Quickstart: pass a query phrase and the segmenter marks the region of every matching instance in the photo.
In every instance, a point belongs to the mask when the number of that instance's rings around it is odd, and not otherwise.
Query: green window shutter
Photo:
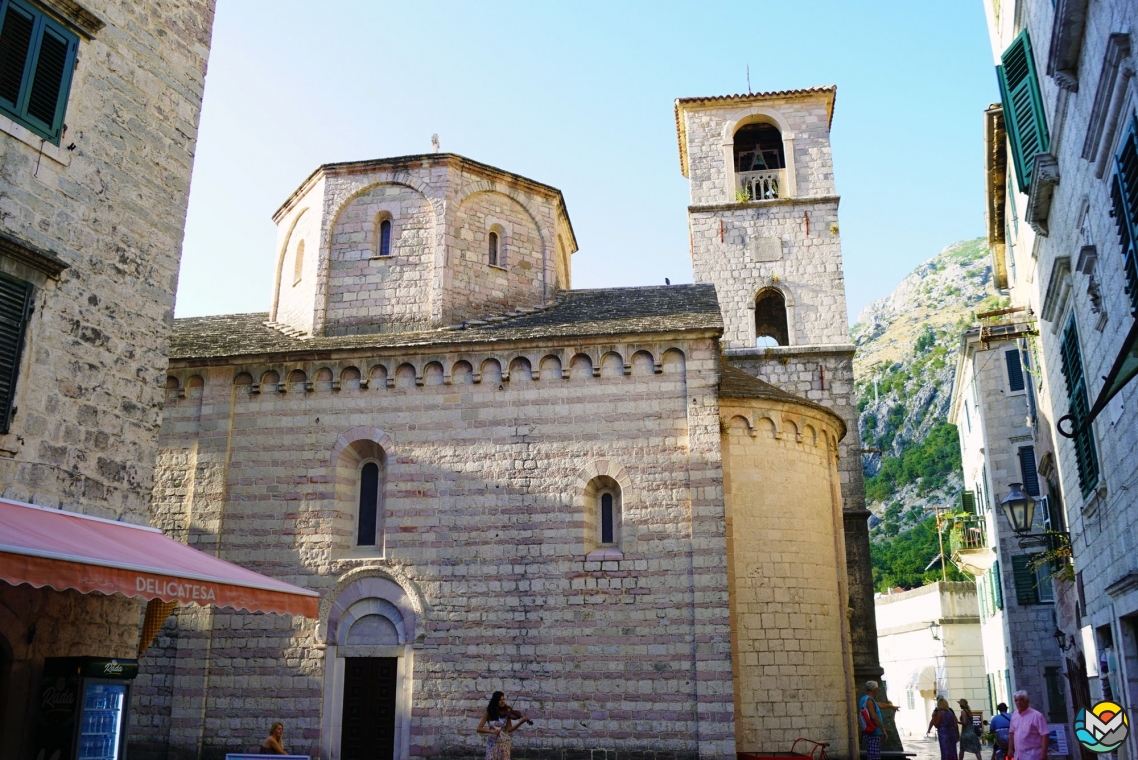
[[[1067,721],[1067,706],[1061,676],[1061,669],[1057,666],[1046,666],[1044,670],[1047,698],[1047,712],[1048,720],[1053,723],[1062,723]]]
[[[1069,412],[1074,418],[1077,429],[1089,413],[1086,384],[1082,366],[1077,327],[1073,314],[1064,332],[1061,344],[1061,368],[1065,379],[1069,405]],[[1096,449],[1094,443],[1092,427],[1087,426],[1074,439],[1077,466],[1082,496],[1087,497],[1098,484],[1099,474]]]
[[[1002,583],[1000,573],[1000,564],[997,559],[993,564],[992,568],[989,573],[991,578],[995,608],[998,610],[1003,610]]]
[[[963,511],[970,514],[975,514],[976,509],[975,496],[974,492],[967,490],[960,492],[960,506]]]
[[[1034,497],[1040,497],[1036,459],[1033,446],[1025,446],[1018,449],[1018,457],[1020,461],[1021,472],[1023,480],[1024,491],[1028,494]]]
[[[976,586],[978,606],[981,623],[985,622],[990,616],[988,613],[988,604],[985,591],[986,591],[984,583],[977,583]]]
[[[78,46],[78,38],[39,10],[21,0],[0,0],[0,111],[57,146],[62,135],[64,118]]]
[[[31,307],[32,285],[0,273],[0,433],[5,433],[9,431],[23,342]]]
[[[1005,358],[1007,367],[1009,383],[1009,390],[1014,392],[1024,390],[1025,384],[1023,370],[1020,359],[1020,350],[1017,348],[1005,351]]]
[[[1112,209],[1110,213],[1114,217],[1120,240],[1126,279],[1126,291],[1129,296],[1132,314],[1138,314],[1138,115],[1131,118],[1130,128],[1117,154],[1111,191]]]
[[[1032,605],[1040,603],[1036,582],[1036,574],[1028,565],[1031,559],[1029,555],[1018,555],[1012,557],[1014,581],[1016,591],[1017,605]]]
[[[1049,150],[1049,138],[1037,74],[1028,33],[1025,29],[1003,53],[997,73],[1001,91],[1006,128],[1011,144],[1017,180],[1020,192],[1027,192],[1036,154]]]

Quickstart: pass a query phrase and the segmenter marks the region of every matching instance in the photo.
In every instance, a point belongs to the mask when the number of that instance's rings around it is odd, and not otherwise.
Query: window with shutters
[[[1129,128],[1116,157],[1111,193],[1112,207],[1111,214],[1114,218],[1120,241],[1126,284],[1125,289],[1129,299],[1131,313],[1138,315],[1138,115],[1132,115]]]
[[[1022,365],[1020,359],[1020,352],[1018,348],[1005,351],[1005,358],[1008,376],[1009,390],[1013,392],[1023,391],[1025,388],[1025,383]]]
[[[1077,327],[1073,313],[1064,331],[1060,348],[1062,373],[1064,377],[1067,391],[1069,412],[1074,419],[1074,426],[1079,432],[1072,441],[1075,447],[1076,461],[1081,491],[1084,497],[1089,496],[1098,484],[1099,472],[1096,449],[1091,426],[1082,427],[1082,422],[1089,414],[1088,396],[1081,356]]]
[[[1042,563],[1042,567],[1037,571],[1031,567],[1031,562],[1036,555],[1020,555],[1012,557],[1017,605],[1032,605],[1053,602],[1054,598],[1049,574],[1047,570],[1047,563]]]
[[[1018,448],[1018,455],[1021,470],[1023,490],[1028,494],[1035,497],[1039,497],[1040,493],[1036,460],[1033,446],[1024,446]]]
[[[0,273],[0,433],[8,433],[14,408],[15,393],[24,338],[31,308],[33,288],[31,284]]]
[[[1028,32],[1024,30],[1003,53],[1000,65],[997,69],[1007,133],[1011,146],[1019,192],[1027,192],[1036,155],[1049,151],[1049,138],[1037,73]]]
[[[1003,610],[1002,583],[1000,573],[1000,565],[999,560],[995,560],[989,574],[991,584],[994,607],[997,610]]]
[[[975,514],[976,510],[975,495],[973,491],[965,490],[960,492],[960,509],[964,512],[970,514]]]
[[[59,145],[64,126],[64,119],[78,45],[78,38],[34,6],[21,0],[0,0],[0,110],[7,116],[55,145]]]

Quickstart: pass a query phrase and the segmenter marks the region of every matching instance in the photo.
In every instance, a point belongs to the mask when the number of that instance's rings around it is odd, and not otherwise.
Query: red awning
[[[319,599],[318,593],[292,585],[224,561],[166,537],[156,529],[0,499],[0,579],[14,585],[27,583],[35,587],[48,586],[57,590],[73,589],[85,593],[122,594],[126,596],[302,616],[316,618]]]

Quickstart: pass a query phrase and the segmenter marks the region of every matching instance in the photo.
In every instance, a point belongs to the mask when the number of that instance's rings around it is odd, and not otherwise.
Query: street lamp
[[[1067,651],[1075,646],[1075,641],[1073,637],[1068,637],[1065,632],[1058,628],[1056,628],[1053,635],[1059,648],[1064,652]]]
[[[929,622],[928,629],[933,640],[940,641],[941,626],[936,620]]]
[[[1016,534],[1024,534],[1031,530],[1034,514],[1035,501],[1032,497],[1021,490],[1022,483],[1011,483],[1009,493],[999,502],[1004,513]]]

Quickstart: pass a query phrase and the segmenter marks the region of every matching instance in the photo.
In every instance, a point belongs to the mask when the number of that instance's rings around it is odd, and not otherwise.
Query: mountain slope
[[[916,585],[939,574],[939,570],[924,572],[929,546],[936,546],[935,529],[929,528],[927,506],[952,506],[962,485],[958,439],[955,427],[946,422],[961,334],[975,321],[975,314],[1002,305],[991,286],[990,254],[982,238],[954,243],[915,269],[891,294],[865,307],[850,334],[857,349],[854,364],[861,434],[865,449],[880,449],[882,453],[863,456],[868,508],[875,513],[870,519],[875,582],[879,586]]]

